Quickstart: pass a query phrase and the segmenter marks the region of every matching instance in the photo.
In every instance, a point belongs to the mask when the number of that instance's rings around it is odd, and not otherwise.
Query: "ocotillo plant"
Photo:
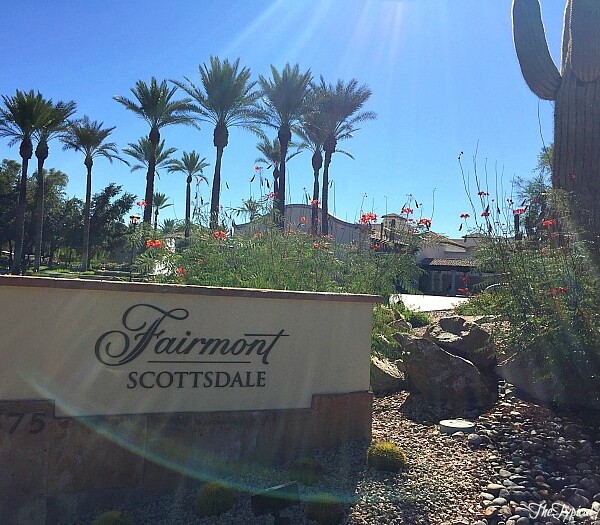
[[[567,0],[564,19],[560,72],[551,58],[546,39],[539,0],[513,0],[513,32],[516,51],[522,73],[529,88],[540,98],[555,101],[553,170],[552,181],[554,187],[572,193],[574,217],[593,245],[593,250],[597,255],[600,251],[599,233],[600,227],[600,128],[600,2],[596,0]]]

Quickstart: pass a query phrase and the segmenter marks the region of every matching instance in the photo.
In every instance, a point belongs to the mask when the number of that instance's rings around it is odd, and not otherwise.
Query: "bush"
[[[337,525],[342,519],[344,514],[342,505],[333,495],[326,493],[322,493],[317,496],[306,504],[306,515],[307,519],[314,521],[321,525]]]
[[[316,461],[312,458],[304,458],[292,466],[289,471],[288,474],[289,479],[296,481],[305,485],[311,485],[323,479],[326,470]]]
[[[109,511],[100,515],[93,520],[93,525],[134,525],[134,521],[130,515],[121,511]]]
[[[420,327],[425,326],[432,323],[432,319],[428,314],[424,312],[416,311],[412,310],[407,307],[400,300],[392,305],[393,309],[402,315],[406,321],[410,323],[414,327]]]
[[[194,510],[200,517],[212,516],[216,516],[228,511],[235,505],[236,499],[236,493],[232,488],[218,482],[207,482],[199,490],[194,503]]]
[[[368,449],[367,454],[367,465],[374,468],[379,471],[394,472],[396,473],[408,467],[408,461],[406,455],[400,447],[391,442],[384,442],[373,443]]]

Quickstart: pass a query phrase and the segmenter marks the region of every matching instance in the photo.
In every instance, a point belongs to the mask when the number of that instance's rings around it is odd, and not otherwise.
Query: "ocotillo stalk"
[[[513,0],[513,33],[516,52],[524,78],[531,90],[540,98],[555,101],[554,136],[554,153],[552,165],[552,186],[573,193],[575,206],[574,213],[579,224],[587,233],[586,237],[593,242],[595,251],[599,251],[598,233],[600,229],[600,2],[596,0],[567,0],[564,19],[561,65],[559,71],[551,58],[545,36],[539,0]]]

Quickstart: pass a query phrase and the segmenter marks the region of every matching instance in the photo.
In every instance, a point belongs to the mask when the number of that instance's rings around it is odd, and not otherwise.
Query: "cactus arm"
[[[566,71],[570,64],[570,54],[571,32],[571,8],[572,0],[567,0],[565,8],[564,17],[562,38],[561,61],[561,66],[560,70],[561,76],[565,75]]]
[[[544,28],[541,16],[541,8],[538,0],[513,0],[513,33],[515,48],[523,76],[530,89],[539,97],[546,100],[555,100],[561,80],[560,74],[550,55],[545,36]]]
[[[571,67],[578,79],[584,82],[591,82],[600,77],[600,2],[596,0],[571,0],[570,27],[571,39],[570,56]]]

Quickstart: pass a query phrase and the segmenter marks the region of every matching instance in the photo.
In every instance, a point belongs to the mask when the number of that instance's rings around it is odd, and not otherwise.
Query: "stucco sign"
[[[369,385],[369,353],[372,303],[378,298],[367,296],[242,290],[117,283],[82,282],[4,277],[0,279],[0,355],[3,365],[0,370],[0,399],[52,399],[59,415],[109,415],[166,412],[285,409],[310,407],[313,394],[331,394],[368,391]]]

